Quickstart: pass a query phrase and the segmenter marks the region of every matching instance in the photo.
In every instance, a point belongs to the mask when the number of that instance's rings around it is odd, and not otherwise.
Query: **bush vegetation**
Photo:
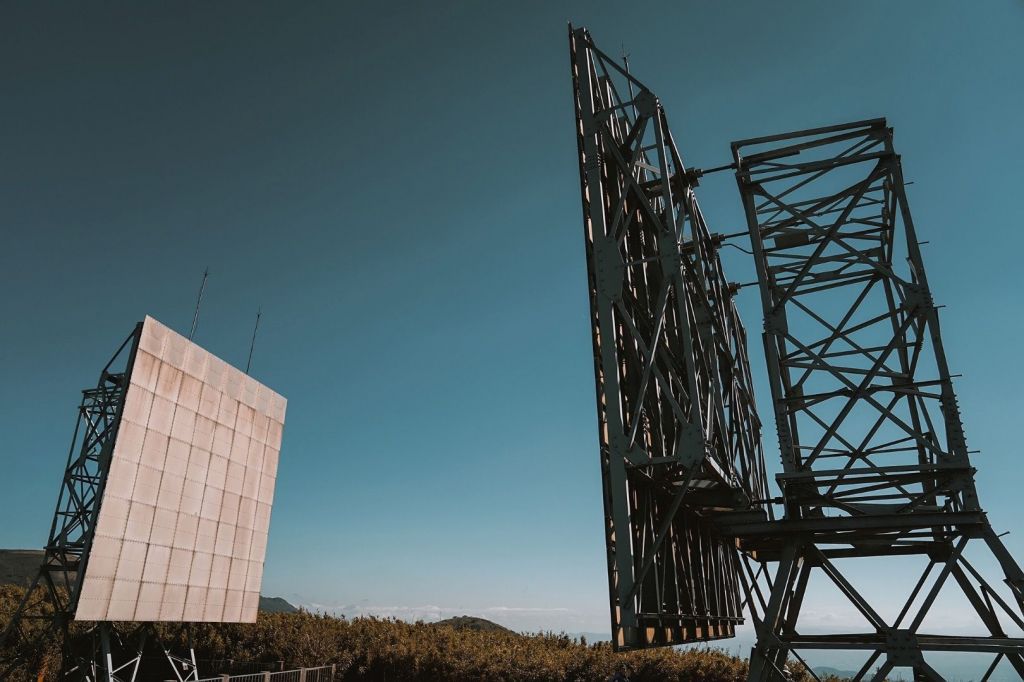
[[[632,682],[743,682],[746,674],[746,661],[714,648],[680,650],[667,648],[616,654],[606,642],[589,645],[563,634],[522,635],[500,630],[482,631],[442,625],[373,618],[344,619],[301,611],[297,613],[261,613],[255,624],[197,625],[192,626],[197,658],[258,662],[283,662],[286,668],[337,664],[338,680],[488,682],[508,681],[557,682],[606,680],[620,671]],[[53,642],[42,650],[25,652],[30,662],[25,670],[26,680],[47,661],[45,679],[57,679],[58,642]],[[5,587],[0,590],[0,624],[5,623],[21,590]],[[171,624],[158,626],[163,640],[184,645],[182,629]],[[795,673],[794,680],[808,682],[812,678],[802,670]],[[79,626],[72,630],[81,638],[83,629]]]

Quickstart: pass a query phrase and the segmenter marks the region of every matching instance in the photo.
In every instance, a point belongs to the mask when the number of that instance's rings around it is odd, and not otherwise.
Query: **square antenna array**
[[[86,560],[75,620],[227,622],[255,622],[286,407],[285,398],[148,316],[144,321],[135,358],[128,372],[130,379],[91,547]]]

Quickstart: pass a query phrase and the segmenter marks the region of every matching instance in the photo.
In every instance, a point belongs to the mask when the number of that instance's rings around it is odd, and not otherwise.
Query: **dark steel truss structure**
[[[744,331],[733,305],[734,288],[726,280],[716,251],[717,239],[709,231],[693,193],[698,174],[686,169],[669,131],[665,111],[653,93],[595,46],[587,30],[570,28],[570,52],[573,76],[591,312],[605,514],[613,646],[624,649],[730,637],[742,619],[741,586],[734,540],[722,536],[711,521],[712,513],[763,505],[766,488],[759,424],[754,407]]]
[[[80,663],[70,660],[73,654],[68,648],[68,626],[74,617],[108,471],[142,327],[140,322],[102,370],[96,387],[84,391],[71,447],[45,552],[43,564],[11,620],[0,635],[0,652],[11,652],[10,658],[0,658],[0,680],[5,679],[22,663],[16,652],[32,649],[31,642],[41,642],[60,636],[65,645],[65,668],[80,669]]]
[[[595,46],[587,30],[569,28],[581,178],[603,478],[613,644],[618,650],[732,636],[746,606],[759,637],[751,658],[750,681],[787,680],[786,663],[810,649],[861,651],[865,659],[856,679],[881,680],[906,668],[918,680],[941,680],[939,652],[966,652],[985,657],[985,681],[1002,665],[1024,678],[1024,574],[991,527],[980,505],[959,411],[890,128],[880,119],[735,142],[734,163],[750,235],[764,315],[764,343],[782,463],[781,497],[769,501],[742,326],[716,252],[722,238],[709,232],[693,193],[702,171],[685,168],[668,128],[664,109],[651,91]],[[800,619],[804,599],[815,580],[837,591],[866,623],[862,631],[838,633],[805,628]],[[846,561],[916,562],[907,585],[880,597],[852,584]],[[942,620],[951,597],[974,618],[976,633],[949,632]],[[784,517],[774,519],[770,501],[783,505]]]
[[[167,664],[176,682],[197,682],[199,675],[189,624],[176,624],[180,632],[172,633],[169,639],[164,638],[152,622],[124,624],[120,629],[109,622],[99,622],[89,629],[85,636],[77,637],[73,645],[77,645],[75,650],[65,655],[64,678],[87,682],[137,682],[142,679],[152,679],[169,680],[166,666],[162,666],[163,674],[156,673],[153,666],[144,664],[148,644],[155,644],[160,652],[156,658]],[[168,642],[187,640],[187,652],[181,653]],[[144,678],[142,674],[144,667],[148,672]],[[165,624],[165,628],[175,627],[171,624]]]
[[[1003,659],[1024,678],[1024,639],[1006,634],[1024,629],[1023,574],[992,529],[981,508],[939,326],[905,192],[901,164],[884,118],[732,143],[737,176],[752,243],[764,316],[764,343],[783,468],[778,478],[786,515],[778,521],[726,521],[722,525],[762,567],[746,574],[758,640],[751,659],[750,680],[782,680],[785,660],[803,649],[854,649],[869,653],[856,679],[882,680],[896,668],[912,669],[915,679],[943,680],[932,661],[932,651],[980,652],[992,656],[985,680]],[[887,562],[898,556],[919,557],[924,567],[897,614],[883,618],[884,607],[852,584],[841,567],[844,559],[872,557]],[[864,633],[816,634],[801,631],[799,616],[808,584],[815,574],[838,589],[867,622]],[[985,632],[974,636],[934,633],[926,620],[946,587],[974,613]],[[1001,576],[1003,595],[984,576],[981,564],[968,560],[967,544],[975,545]],[[774,581],[768,580],[767,561],[779,562]]]

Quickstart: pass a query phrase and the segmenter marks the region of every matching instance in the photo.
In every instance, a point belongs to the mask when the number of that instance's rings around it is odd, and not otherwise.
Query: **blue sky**
[[[1019,294],[1021,111],[1024,106],[1024,3],[993,2],[701,3],[460,3],[306,4],[222,3],[74,5],[7,4],[0,12],[0,87],[5,94],[0,133],[0,263],[8,289],[0,304],[0,361],[6,380],[0,395],[2,547],[36,547],[45,540],[81,388],[91,385],[107,356],[145,313],[187,333],[201,271],[211,270],[196,340],[226,360],[244,366],[255,310],[264,307],[252,374],[290,398],[263,592],[341,610],[419,615],[472,612],[524,629],[606,630],[607,615],[599,472],[577,167],[565,22],[587,25],[607,52],[629,51],[632,70],[665,102],[681,152],[692,166],[728,164],[730,140],[881,115],[894,125],[932,286],[942,310],[943,331],[971,447],[978,448],[979,488],[997,530],[1015,530],[1020,484],[1017,429],[1022,407],[1018,343],[1023,327]],[[703,180],[699,198],[713,230],[735,232],[744,224],[733,179],[723,173]],[[770,466],[778,459],[757,343],[753,349]],[[753,338],[761,326],[755,291],[738,299]],[[753,267],[732,250],[726,264],[735,281],[752,281]],[[1004,538],[1024,558],[1024,533]]]

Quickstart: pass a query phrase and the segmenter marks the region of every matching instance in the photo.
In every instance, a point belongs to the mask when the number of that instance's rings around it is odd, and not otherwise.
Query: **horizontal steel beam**
[[[740,538],[749,538],[757,536],[777,536],[817,534],[827,534],[851,531],[894,531],[937,528],[963,528],[969,526],[985,526],[987,522],[984,512],[927,512],[900,514],[873,515],[751,522],[747,521],[730,521],[727,515],[716,517],[716,524],[723,533]]]

